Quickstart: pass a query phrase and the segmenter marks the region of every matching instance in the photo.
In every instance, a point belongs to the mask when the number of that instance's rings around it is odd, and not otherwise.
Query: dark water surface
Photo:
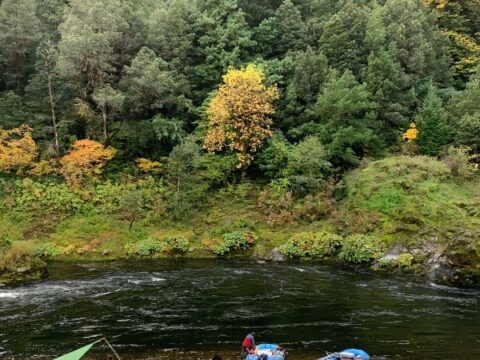
[[[50,359],[90,342],[103,334],[111,340],[125,359],[205,359],[215,351],[221,351],[225,358],[236,359],[240,341],[248,330],[255,329],[258,341],[280,342],[290,349],[290,359],[314,359],[323,354],[315,349],[336,350],[351,346],[363,348],[377,358],[398,359],[447,359],[451,360],[480,359],[480,290],[449,288],[403,278],[357,273],[320,265],[302,264],[263,265],[249,262],[194,261],[182,262],[146,262],[84,263],[54,263],[50,265],[50,280],[19,287],[0,287],[0,359]],[[90,359],[104,359],[105,352],[99,351]]]

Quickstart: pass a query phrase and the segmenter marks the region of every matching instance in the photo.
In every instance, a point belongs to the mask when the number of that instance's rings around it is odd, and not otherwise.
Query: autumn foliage
[[[147,173],[157,173],[161,172],[163,167],[161,163],[156,161],[154,161],[144,158],[139,158],[136,160],[137,166],[142,172]]]
[[[278,98],[279,94],[276,86],[265,86],[264,81],[264,72],[258,67],[251,64],[244,69],[230,69],[223,77],[223,82],[209,104],[206,112],[208,119],[208,131],[203,144],[208,151],[220,151],[227,148],[236,153],[239,168],[244,168],[250,164],[256,151],[262,142],[273,135],[271,128],[272,122],[270,117],[275,111],[272,102]]]
[[[37,154],[37,150],[35,142],[32,137],[32,129],[26,125],[22,125],[22,126],[8,130],[0,129],[0,172],[8,172],[14,170],[19,170],[32,164]]]
[[[415,123],[411,122],[410,127],[405,131],[403,135],[403,139],[408,142],[412,142],[413,141],[417,138],[418,132],[418,130]]]
[[[86,139],[76,141],[72,146],[70,151],[60,161],[61,167],[60,171],[70,185],[75,186],[79,185],[87,178],[94,178],[100,175],[104,166],[112,159],[116,152],[116,150],[110,147],[105,148],[102,144],[92,140]]]

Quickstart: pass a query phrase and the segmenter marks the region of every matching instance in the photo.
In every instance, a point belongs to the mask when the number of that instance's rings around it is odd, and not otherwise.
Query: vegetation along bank
[[[3,0],[0,7],[0,283],[45,277],[47,259],[102,259],[168,257],[222,257],[243,256],[274,260],[296,259],[368,266],[381,270],[421,274],[445,283],[476,284],[480,282],[480,45],[480,6],[477,0],[387,0],[247,1],[171,0],[75,0],[69,1]]]

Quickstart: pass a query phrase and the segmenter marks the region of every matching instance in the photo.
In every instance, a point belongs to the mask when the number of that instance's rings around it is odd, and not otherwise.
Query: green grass
[[[424,242],[447,245],[451,251],[480,258],[480,182],[478,178],[467,182],[453,178],[443,162],[427,157],[411,157],[399,156],[372,162],[346,175],[344,179],[346,196],[337,203],[324,204],[329,209],[327,215],[311,220],[291,217],[284,222],[271,223],[269,211],[259,204],[260,193],[265,187],[247,182],[236,186],[229,186],[210,195],[208,201],[183,220],[175,221],[162,211],[164,204],[154,202],[158,190],[153,183],[144,188],[150,199],[148,210],[129,228],[130,220],[118,206],[109,205],[116,198],[100,196],[95,189],[103,193],[111,187],[121,193],[122,186],[105,183],[99,187],[87,189],[87,193],[72,197],[62,185],[59,203],[55,204],[55,197],[49,196],[48,209],[34,207],[28,212],[28,203],[42,204],[32,200],[25,185],[21,186],[22,212],[10,212],[14,215],[0,217],[0,238],[5,242],[35,239],[35,253],[48,257],[76,259],[81,258],[96,258],[113,259],[131,256],[164,257],[170,256],[201,257],[265,255],[274,248],[282,248],[299,234],[332,233],[346,239],[333,257],[349,262],[367,262],[379,257],[382,253],[398,243],[410,249],[419,247]],[[228,246],[232,234],[248,234],[252,234],[256,241],[248,245]],[[72,212],[68,199],[77,199],[82,198],[83,204],[77,212]],[[43,186],[28,183],[28,187],[42,192]],[[322,205],[323,197],[317,197],[310,201]],[[92,206],[89,201],[98,202],[99,197],[103,198],[99,206]],[[183,244],[180,248],[173,239],[181,239]],[[302,206],[300,202],[292,205],[296,210]],[[6,203],[15,203],[15,198],[9,198]],[[407,252],[405,259],[412,260]]]

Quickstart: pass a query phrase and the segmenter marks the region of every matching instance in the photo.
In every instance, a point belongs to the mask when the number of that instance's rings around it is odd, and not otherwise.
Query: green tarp
[[[91,348],[101,340],[97,340],[97,341],[78,349],[74,351],[56,358],[53,360],[78,360],[82,358]]]

